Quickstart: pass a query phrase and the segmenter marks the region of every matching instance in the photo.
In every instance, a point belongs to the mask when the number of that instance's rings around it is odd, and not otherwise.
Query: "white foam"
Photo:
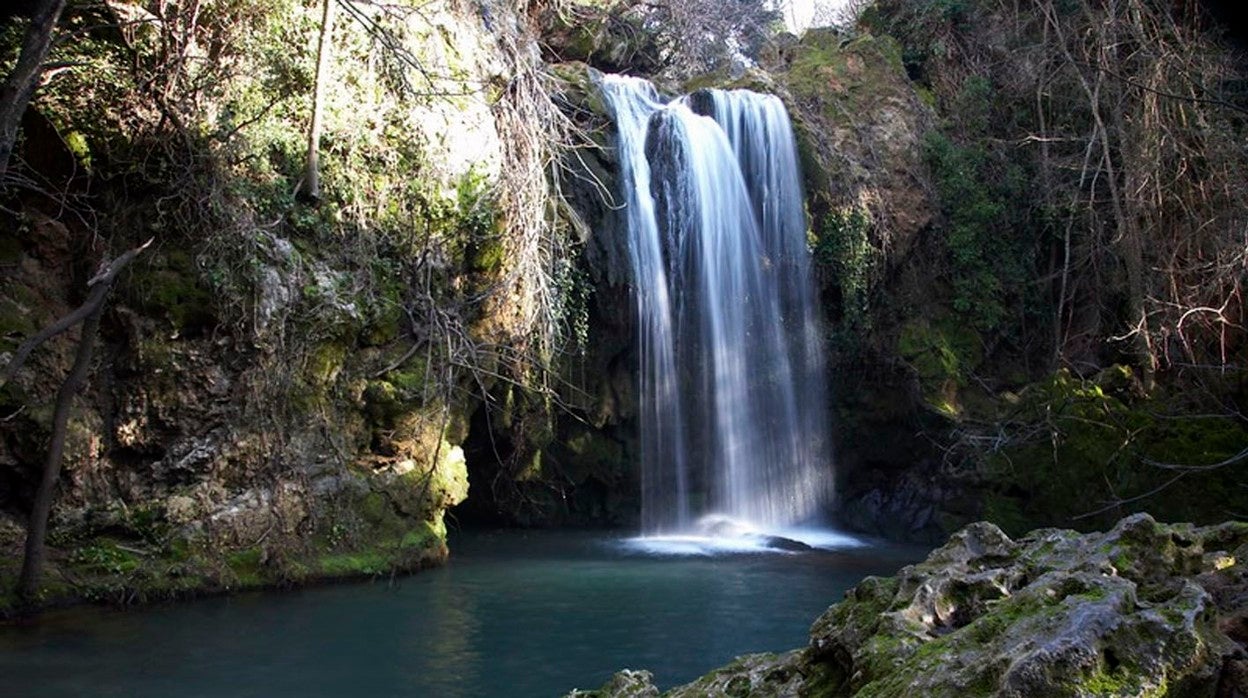
[[[708,535],[688,534],[633,537],[621,540],[620,544],[628,551],[657,556],[711,556],[766,553],[781,554],[800,554],[805,551],[792,549],[778,544],[777,538],[801,543],[815,550],[829,551],[867,547],[866,542],[845,533],[829,529],[807,528],[786,528],[772,531],[752,529],[748,532],[735,535]]]

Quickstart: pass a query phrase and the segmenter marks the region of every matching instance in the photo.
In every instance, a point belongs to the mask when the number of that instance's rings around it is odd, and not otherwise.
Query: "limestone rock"
[[[653,685],[653,675],[647,671],[635,671],[626,669],[615,674],[601,689],[590,691],[573,690],[566,698],[657,698],[660,694],[659,690]]]
[[[1108,533],[1080,534],[1070,531],[1042,528],[1015,542],[990,523],[976,523],[961,530],[922,563],[904,568],[894,578],[866,578],[813,624],[809,647],[782,655],[750,655],[665,695],[672,696],[1005,696],[1217,696],[1242,694],[1248,626],[1244,611],[1248,590],[1248,524],[1237,523],[1201,528],[1183,524],[1164,525],[1143,514],[1125,518]],[[595,695],[614,696],[611,683]]]
[[[825,207],[866,209],[876,223],[871,242],[894,265],[906,257],[920,233],[936,215],[936,205],[930,195],[922,155],[922,140],[935,121],[931,111],[921,100],[906,76],[897,44],[890,38],[864,35],[849,41],[833,30],[811,30],[799,42],[783,49],[768,67],[777,82],[789,95],[788,106],[795,125],[814,213]]]

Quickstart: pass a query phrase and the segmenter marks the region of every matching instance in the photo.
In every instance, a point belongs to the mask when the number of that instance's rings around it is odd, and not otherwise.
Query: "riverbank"
[[[62,545],[51,547],[38,597],[21,600],[13,591],[22,561],[23,531],[10,525],[0,532],[0,545],[5,553],[0,560],[0,620],[13,619],[48,610],[90,604],[115,607],[125,607],[259,590],[280,589],[408,574],[444,564],[449,557],[445,528],[440,524],[425,524],[403,534],[363,541],[325,540],[298,547],[277,548],[259,540],[251,545],[225,550],[180,538],[167,540],[136,540],[118,535],[93,537],[83,542],[57,541]]]

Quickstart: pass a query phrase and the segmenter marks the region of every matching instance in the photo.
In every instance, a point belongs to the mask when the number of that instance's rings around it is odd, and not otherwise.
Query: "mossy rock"
[[[561,82],[560,89],[565,100],[572,106],[600,119],[610,119],[611,110],[600,90],[598,84],[602,74],[597,70],[580,61],[569,61],[552,65],[551,71]]]
[[[1125,519],[1107,533],[1085,534],[1048,528],[1014,541],[989,523],[976,523],[964,529],[922,563],[904,568],[892,579],[867,578],[815,622],[808,647],[777,655],[750,655],[664,694],[670,698],[715,695],[772,696],[821,695],[866,698],[997,696],[1212,696],[1218,691],[1224,668],[1243,650],[1225,633],[1226,619],[1243,612],[1238,603],[1248,591],[1248,572],[1225,551],[1248,547],[1248,525],[1234,524],[1203,528],[1161,524],[1141,514]],[[643,671],[618,676],[592,696],[660,695]]]
[[[916,373],[926,403],[941,414],[954,419],[962,415],[962,407],[959,401],[959,390],[967,385],[970,375],[983,360],[982,341],[974,329],[953,319],[937,319],[919,318],[907,322],[900,330],[896,348],[897,355],[904,359]]]
[[[148,314],[162,317],[176,329],[183,331],[209,327],[216,322],[215,304],[216,298],[209,286],[202,281],[197,267],[191,254],[183,250],[161,250],[146,260],[140,258],[120,285],[121,294],[127,303]]]

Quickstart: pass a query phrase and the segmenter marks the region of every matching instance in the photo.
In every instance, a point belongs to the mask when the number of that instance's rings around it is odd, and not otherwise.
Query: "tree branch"
[[[10,361],[0,373],[0,388],[8,384],[29,358],[32,352],[47,341],[61,334],[86,319],[101,306],[116,277],[134,258],[152,244],[153,238],[139,246],[126,252],[107,265],[88,282],[88,286],[92,289],[85,302],[69,314],[47,326],[21,344]]]

